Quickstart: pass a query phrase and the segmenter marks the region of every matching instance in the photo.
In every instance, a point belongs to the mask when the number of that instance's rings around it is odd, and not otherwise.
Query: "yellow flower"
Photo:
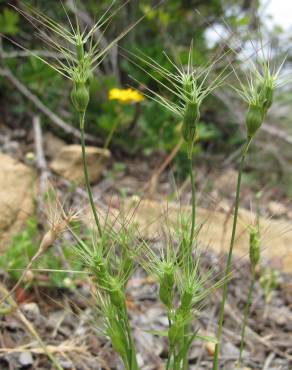
[[[130,88],[124,89],[114,88],[109,91],[109,92],[108,96],[109,100],[117,100],[124,104],[136,103],[140,102],[144,100],[144,96],[136,90]]]

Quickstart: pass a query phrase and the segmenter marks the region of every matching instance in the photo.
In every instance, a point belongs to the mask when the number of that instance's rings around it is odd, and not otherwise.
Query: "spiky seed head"
[[[286,59],[285,57],[278,67],[271,65],[271,61],[263,55],[263,60],[259,62],[250,61],[251,65],[249,69],[249,73],[246,73],[246,84],[242,83],[236,71],[234,70],[236,76],[240,84],[240,89],[233,87],[248,104],[249,107],[246,119],[247,131],[248,138],[251,139],[261,126],[266,115],[273,102],[274,92],[276,88],[283,86],[291,80],[280,75],[281,71]]]
[[[246,121],[247,135],[250,140],[256,133],[261,126],[263,122],[265,114],[265,110],[262,106],[251,104],[248,109],[248,111],[246,117]]]
[[[53,244],[56,240],[58,236],[54,229],[51,229],[47,231],[43,237],[40,246],[40,250],[42,250],[44,252],[48,250]]]
[[[167,91],[171,93],[177,98],[179,102],[175,102],[146,87],[150,94],[146,95],[176,115],[183,119],[182,136],[188,143],[195,138],[195,126],[200,117],[199,112],[200,107],[205,98],[217,88],[223,84],[227,76],[226,72],[228,65],[215,77],[211,81],[210,75],[213,70],[216,63],[220,61],[227,53],[224,54],[200,70],[194,67],[193,58],[193,45],[191,42],[187,67],[178,64],[174,61],[165,53],[164,54],[167,59],[170,63],[172,67],[169,69],[162,67],[155,60],[140,51],[139,55],[132,53],[133,57],[141,63],[134,63],[159,84]],[[146,67],[140,67],[142,62]],[[158,73],[162,78],[157,78]],[[175,69],[173,73],[171,69]]]
[[[250,243],[249,254],[250,262],[252,266],[253,269],[257,266],[260,260],[260,239],[259,230],[256,228],[252,228],[250,231],[250,238],[249,245]]]

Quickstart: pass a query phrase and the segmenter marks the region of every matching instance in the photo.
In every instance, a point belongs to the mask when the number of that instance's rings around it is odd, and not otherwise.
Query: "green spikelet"
[[[97,258],[93,263],[92,270],[93,274],[94,274],[99,285],[104,289],[110,289],[109,282],[109,275],[106,266],[104,262],[101,258]]]
[[[170,328],[168,334],[169,343],[170,347],[174,347],[179,341],[183,340],[184,336],[185,319],[183,313],[179,312],[177,312],[174,319],[173,323]]]
[[[87,88],[85,83],[80,82],[76,82],[73,87],[72,91],[71,92],[71,98],[74,108],[80,113],[84,113],[86,110],[90,99],[89,94],[88,88]]]
[[[160,279],[160,286],[159,293],[160,299],[165,306],[169,308],[172,306],[173,298],[174,277],[174,270],[173,265],[168,265],[167,267],[166,265]]]
[[[250,243],[249,254],[250,262],[253,268],[255,268],[259,262],[260,260],[260,237],[259,232],[258,230],[253,228],[250,232],[250,240],[249,245]]]
[[[76,48],[77,58],[80,63],[82,63],[84,59],[84,49],[83,45],[82,40],[78,40],[78,42],[76,44]]]
[[[111,308],[111,311],[108,316],[109,323],[109,327],[108,334],[110,337],[112,344],[113,347],[117,353],[118,352],[123,359],[126,355],[126,340],[125,340],[123,328],[122,328],[120,323],[117,318],[117,314],[116,316],[114,308]]]
[[[129,257],[125,257],[122,262],[121,267],[122,274],[120,275],[124,278],[125,284],[126,285],[133,271],[135,266],[134,263],[133,259]]]
[[[182,135],[184,140],[188,143],[193,142],[194,139],[196,134],[196,126],[200,116],[198,103],[196,102],[191,102],[187,103],[183,120],[182,131]]]
[[[193,290],[191,287],[187,287],[182,294],[181,300],[181,304],[180,309],[184,312],[189,312],[191,308],[192,304],[193,296]]]
[[[110,299],[113,305],[119,309],[122,310],[125,308],[125,294],[119,282],[114,278],[110,278],[110,288],[109,293]]]
[[[273,91],[273,87],[270,85],[265,83],[261,83],[258,87],[257,90],[258,94],[259,94],[262,105],[266,112],[269,108],[270,108],[273,102],[273,96],[274,92]]]
[[[246,122],[247,132],[248,138],[252,138],[261,126],[263,122],[265,111],[263,108],[257,105],[250,105],[247,114],[246,118]]]

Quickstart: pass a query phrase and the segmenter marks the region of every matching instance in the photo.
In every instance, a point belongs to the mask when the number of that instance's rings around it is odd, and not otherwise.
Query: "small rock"
[[[140,353],[138,353],[137,356],[137,362],[140,369],[144,364],[144,360]]]
[[[284,216],[287,212],[286,206],[278,202],[274,201],[270,201],[268,207],[269,210],[272,215],[272,216],[277,217]]]
[[[48,133],[45,133],[44,138],[45,152],[48,157],[52,159],[56,157],[60,152],[61,150],[66,144],[65,142],[50,132],[46,132]]]
[[[50,166],[51,170],[57,174],[62,176],[68,180],[78,184],[84,183],[84,178],[82,158],[82,149],[80,145],[65,145],[61,150],[55,159],[51,162]],[[89,176],[91,183],[95,183],[99,178],[106,163],[111,155],[109,150],[95,147],[88,146],[86,149],[87,161]]]
[[[31,303],[27,303],[22,306],[22,310],[29,321],[35,321],[40,318],[40,310],[38,306],[35,302],[29,302]]]
[[[25,224],[28,217],[33,213],[34,205],[34,201],[33,199],[35,187],[35,175],[33,170],[7,155],[0,154],[0,207],[1,211],[0,216],[0,252],[3,252],[6,246],[10,243],[11,239],[15,234],[19,233]]]
[[[30,366],[33,364],[33,358],[31,352],[26,351],[21,353],[18,360],[21,366],[25,367]]]
[[[226,356],[227,357],[234,358],[238,358],[239,354],[239,350],[236,346],[229,342],[228,342],[224,344],[223,343],[223,347],[222,351]]]
[[[270,320],[280,326],[287,325],[287,323],[292,322],[292,315],[291,310],[287,307],[283,307],[275,308],[271,307],[269,310],[269,316]]]
[[[2,147],[2,149],[3,153],[7,154],[13,156],[11,157],[21,158],[22,154],[20,147],[20,144],[16,141],[7,141]]]
[[[213,357],[215,353],[215,347],[216,347],[215,343],[211,342],[207,342],[206,344],[206,348],[209,356]]]
[[[73,363],[69,360],[59,360],[59,362],[63,369],[67,369],[69,370],[73,368]]]
[[[202,353],[202,351],[201,346],[194,344],[193,345],[190,350],[188,355],[189,359],[189,360],[193,360],[199,358]]]

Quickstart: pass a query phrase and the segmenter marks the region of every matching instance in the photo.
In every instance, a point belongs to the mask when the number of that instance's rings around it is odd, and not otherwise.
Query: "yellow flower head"
[[[136,90],[130,88],[124,89],[114,88],[109,91],[109,92],[108,96],[109,100],[117,100],[124,104],[138,103],[144,100],[144,96],[139,92]]]

